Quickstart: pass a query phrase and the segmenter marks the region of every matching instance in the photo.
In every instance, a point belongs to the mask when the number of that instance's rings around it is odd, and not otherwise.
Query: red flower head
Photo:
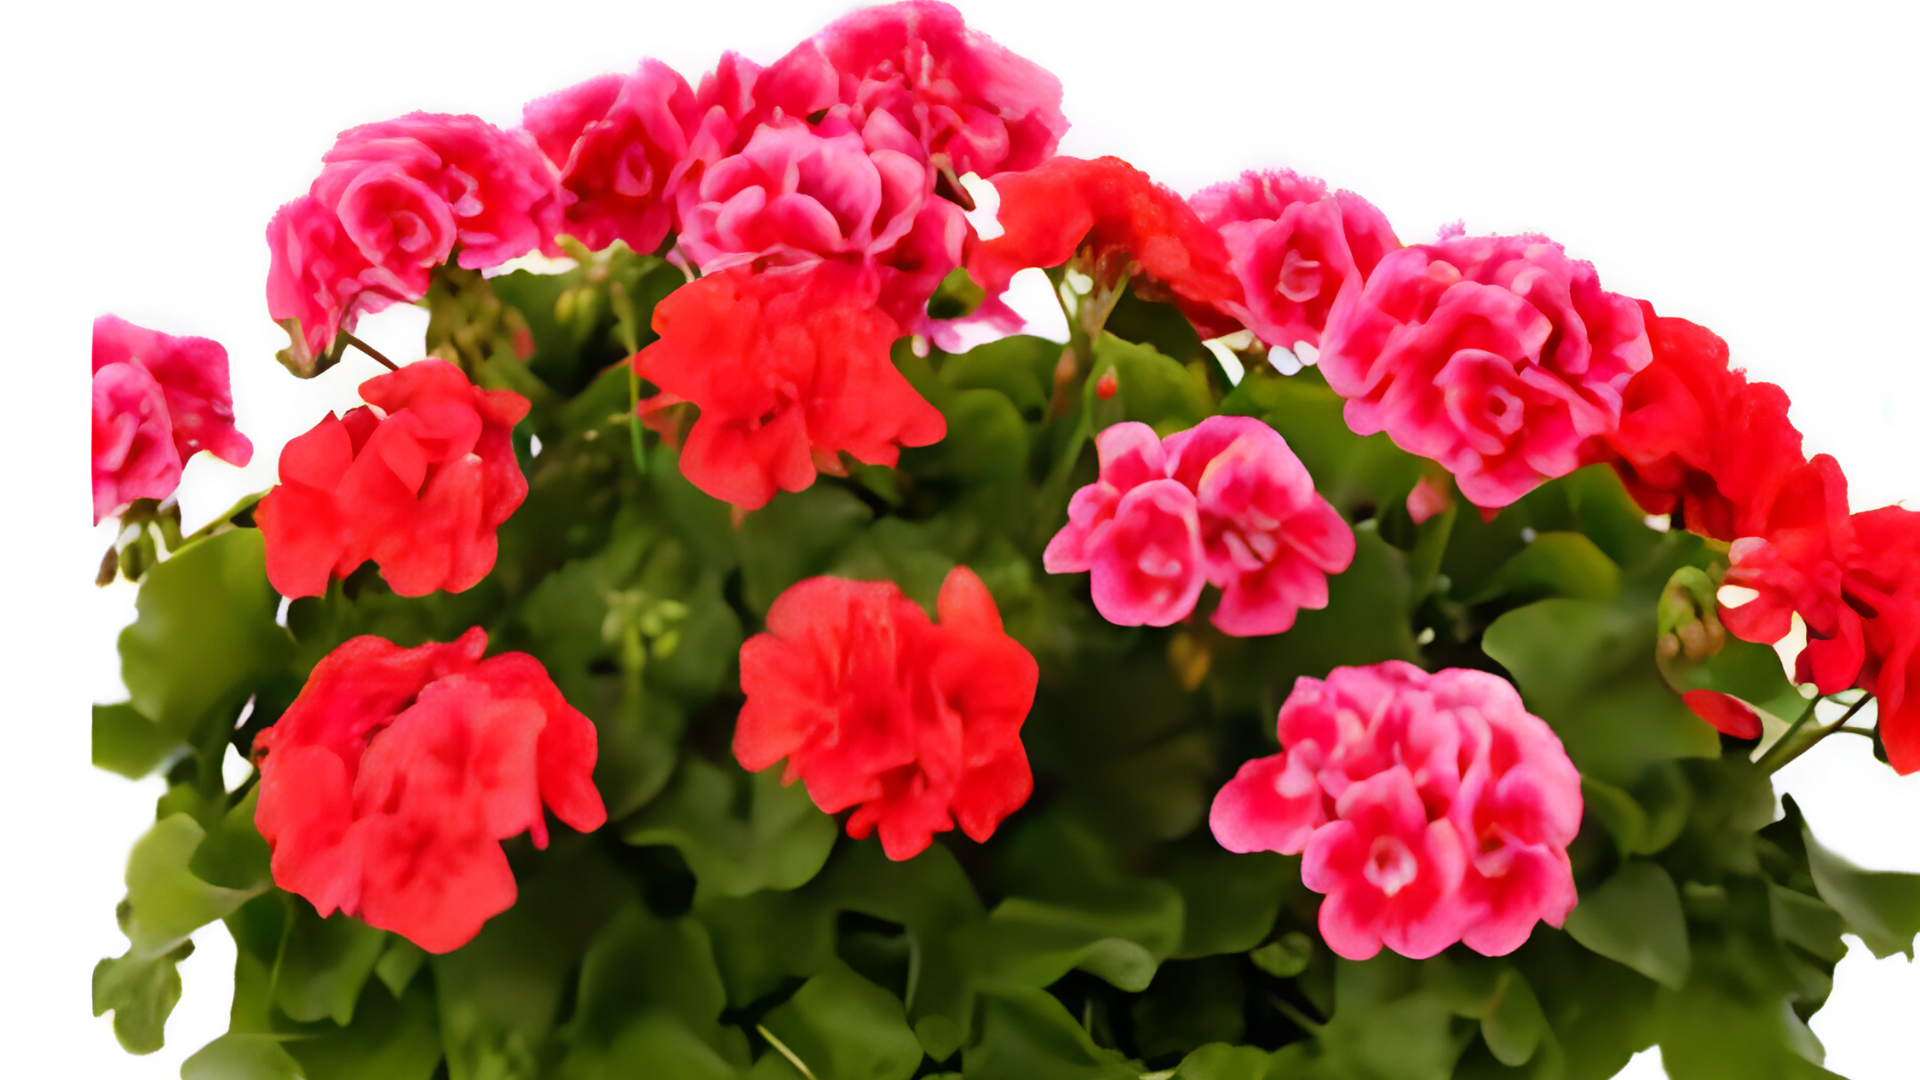
[[[252,444],[234,427],[226,350],[215,341],[198,337],[177,337],[142,328],[108,314],[94,322],[92,345],[93,448],[92,468],[95,523],[140,498],[164,499],[176,490],[185,461],[201,449],[236,466],[251,460]]]
[[[767,630],[746,642],[741,651],[741,684],[747,698],[736,727],[734,751],[742,766],[755,772],[786,758],[786,780],[802,779],[815,803],[828,814],[857,806],[847,825],[849,835],[862,839],[876,829],[889,858],[909,859],[929,846],[933,834],[958,825],[972,839],[983,842],[1032,792],[1032,778],[1019,732],[1037,691],[1038,667],[1032,656],[1004,632],[999,613],[983,584],[968,568],[955,567],[939,592],[937,625],[894,584],[821,577],[798,582],[777,599],[767,614]]]
[[[1110,286],[1131,264],[1137,272],[1167,288],[1191,317],[1204,324],[1203,333],[1226,332],[1245,320],[1240,281],[1235,277],[1226,244],[1183,199],[1119,158],[1109,157],[1087,160],[1061,156],[1021,173],[1002,176],[994,182],[1001,199],[998,220],[1004,235],[971,244],[965,259],[969,273],[991,296],[1004,292],[1014,274],[1025,268],[1062,266],[1085,244],[1095,276]]]
[[[1845,577],[1844,594],[1847,607],[1863,616],[1864,658],[1857,684],[1872,691],[1876,699],[1878,730],[1890,764],[1902,775],[1920,772],[1920,577],[1913,572],[1920,559],[1920,513],[1898,507],[1887,507],[1854,515],[1852,524],[1857,553]]]
[[[687,163],[690,133],[698,124],[700,111],[687,81],[662,62],[648,59],[631,75],[604,75],[534,101],[525,107],[522,123],[557,170],[566,207],[564,230],[597,251],[619,239],[641,254],[656,251],[674,226],[674,190]]]
[[[496,531],[521,503],[528,489],[511,444],[511,429],[528,412],[529,401],[510,390],[478,390],[453,364],[429,358],[362,383],[359,394],[370,405],[327,419],[286,445],[279,462],[280,484],[260,502],[256,517],[266,544],[266,571],[276,590],[289,597],[321,595],[331,578],[346,576],[371,558],[389,584],[401,596],[419,596],[441,589],[456,592],[472,587],[492,569],[497,551]]]
[[[895,322],[874,306],[877,288],[870,274],[823,262],[811,268],[752,274],[740,268],[709,275],[674,292],[655,308],[652,325],[661,338],[635,357],[641,375],[665,391],[644,407],[652,414],[685,400],[701,410],[687,437],[679,465],[688,479],[706,493],[749,510],[763,506],[777,490],[799,491],[812,484],[818,469],[841,474],[841,451],[870,464],[894,465],[900,446],[925,446],[945,436],[945,418],[917,394],[891,362],[889,347],[899,334]]]
[[[540,663],[522,652],[482,659],[487,635],[477,627],[454,642],[403,649],[372,635],[348,640],[316,665],[301,693],[279,720],[254,740],[261,776],[256,825],[271,847],[275,883],[310,900],[323,917],[337,908],[439,954],[466,944],[487,919],[513,905],[517,888],[499,841],[527,831],[538,848],[547,845],[546,809],[574,829],[591,832],[605,822],[605,810],[591,779],[597,738],[591,722],[567,704]]]
[[[943,3],[915,0],[860,10],[838,20],[762,72],[756,89],[760,100],[794,118],[824,111],[843,112],[858,127],[883,111],[912,134],[936,169],[985,176],[1033,167],[1049,157],[1069,125],[1059,108],[1063,92],[1056,77],[966,26],[958,9]]]
[[[325,166],[306,196],[284,206],[269,225],[270,266],[267,291],[270,316],[287,327],[293,340],[286,362],[309,374],[342,330],[351,330],[358,316],[423,296],[432,272],[459,247],[458,264],[469,269],[491,267],[541,247],[560,227],[560,203],[552,168],[526,133],[505,132],[474,117],[416,113],[400,118],[345,131],[324,158]]]
[[[1805,464],[1800,435],[1787,420],[1788,398],[1776,385],[1747,382],[1743,373],[1730,369],[1728,345],[1711,331],[1683,319],[1657,316],[1650,304],[1641,300],[1653,358],[1627,385],[1619,428],[1606,438],[1617,470],[1638,503],[1651,513],[1677,513],[1681,524],[1694,531],[1723,541],[1763,534],[1775,501],[1791,475]]]
[[[1265,342],[1289,349],[1302,340],[1316,348],[1329,311],[1339,293],[1360,290],[1366,277],[1386,254],[1402,246],[1382,213],[1362,198],[1346,190],[1330,194],[1322,181],[1283,170],[1243,173],[1238,180],[1214,185],[1194,195],[1192,205],[1203,221],[1219,230],[1231,254],[1233,270],[1244,288],[1250,328]]]
[[[1331,387],[1346,400],[1346,423],[1360,435],[1384,431],[1403,449],[1437,460],[1453,473],[1465,498],[1484,508],[1504,508],[1545,480],[1570,473],[1581,464],[1592,439],[1611,433],[1619,423],[1623,390],[1635,372],[1649,364],[1650,352],[1641,312],[1630,299],[1602,290],[1591,264],[1570,260],[1558,245],[1540,236],[1454,237],[1389,253],[1378,265],[1361,291],[1342,293],[1328,317],[1320,348],[1319,367]]]

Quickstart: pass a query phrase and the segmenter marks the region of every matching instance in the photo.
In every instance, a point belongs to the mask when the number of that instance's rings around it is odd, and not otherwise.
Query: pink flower
[[[1196,495],[1208,580],[1224,591],[1211,622],[1229,635],[1252,636],[1281,633],[1292,627],[1299,608],[1321,609],[1328,603],[1327,576],[1345,571],[1357,550],[1351,529],[1327,500],[1319,496],[1306,469],[1279,434],[1262,421],[1249,417],[1215,416],[1165,439],[1168,473]]]
[[[1591,264],[1569,260],[1560,246],[1540,236],[1454,237],[1393,252],[1381,260],[1360,291],[1343,293],[1330,311],[1320,347],[1319,367],[1333,389],[1347,399],[1345,417],[1352,430],[1365,435],[1384,430],[1402,449],[1436,459],[1453,473],[1465,498],[1487,509],[1507,506],[1545,480],[1567,474],[1582,464],[1589,441],[1618,427],[1625,385],[1652,357],[1642,313],[1633,300],[1602,290]]]
[[[1431,477],[1422,476],[1407,497],[1406,505],[1410,517],[1416,525],[1420,525],[1447,510],[1453,503],[1451,492],[1444,479],[1437,484]]]
[[[165,499],[177,488],[185,461],[201,449],[234,465],[244,466],[251,459],[252,445],[234,426],[226,350],[215,341],[198,337],[177,337],[142,328],[108,314],[95,320],[92,339],[93,491],[95,523],[139,498]]]
[[[1209,822],[1217,840],[1230,851],[1304,853],[1303,882],[1326,895],[1319,917],[1322,934],[1337,954],[1363,960],[1385,946],[1414,959],[1434,955],[1457,940],[1486,955],[1505,955],[1525,941],[1538,921],[1560,926],[1577,899],[1566,848],[1578,832],[1582,811],[1578,774],[1548,725],[1527,713],[1512,685],[1488,673],[1452,668],[1431,675],[1405,662],[1391,661],[1362,668],[1335,668],[1324,681],[1302,677],[1281,709],[1277,725],[1282,752],[1245,763],[1214,800]]]
[[[540,247],[559,230],[561,209],[552,168],[526,133],[507,133],[474,117],[418,113],[353,129],[341,134],[307,196],[283,206],[268,228],[271,264],[268,285],[269,315],[286,326],[294,342],[282,360],[304,375],[321,369],[338,333],[351,330],[358,316],[423,296],[433,270],[459,249],[458,263],[468,269],[491,267]]]
[[[1050,573],[1092,572],[1092,601],[1103,617],[1118,625],[1169,625],[1191,615],[1202,586],[1209,581],[1224,591],[1211,620],[1220,630],[1240,637],[1279,633],[1291,628],[1299,608],[1323,608],[1327,602],[1326,575],[1345,570],[1355,551],[1353,534],[1330,504],[1318,495],[1305,468],[1278,434],[1257,419],[1215,416],[1162,442],[1147,425],[1130,421],[1107,428],[1095,440],[1102,466],[1099,481],[1078,490],[1069,504],[1069,522],[1048,545],[1043,562]]]
[[[1339,294],[1359,291],[1366,277],[1387,253],[1402,247],[1382,212],[1347,190],[1329,195],[1323,182],[1285,170],[1245,171],[1238,180],[1215,185],[1195,194],[1190,203],[1203,221],[1219,231],[1231,255],[1233,270],[1244,288],[1250,328],[1265,342],[1289,349],[1302,340],[1317,347],[1331,307]]]
[[[882,111],[909,130],[935,168],[957,175],[973,172],[983,176],[1029,168],[1050,157],[1069,124],[1060,110],[1062,91],[1058,80],[1042,68],[966,27],[959,11],[948,4],[916,0],[857,11],[832,24],[763,71],[757,92],[764,102],[799,118],[827,110],[845,111],[857,127]]]
[[[689,133],[698,125],[700,111],[687,81],[662,62],[648,58],[633,75],[604,75],[532,102],[524,108],[523,125],[558,172],[565,205],[565,230],[596,251],[622,240],[639,253],[656,251],[674,226],[674,192],[689,155]]]

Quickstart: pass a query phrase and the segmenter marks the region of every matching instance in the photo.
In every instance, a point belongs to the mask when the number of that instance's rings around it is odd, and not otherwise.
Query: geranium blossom
[[[690,135],[700,120],[694,92],[680,75],[660,61],[648,59],[631,75],[603,75],[527,104],[522,122],[558,173],[565,216],[564,230],[594,250],[604,249],[619,239],[641,254],[657,250],[675,225],[673,196],[688,161]]]
[[[828,814],[857,806],[847,824],[848,834],[861,839],[877,830],[888,857],[910,859],[956,822],[969,837],[982,842],[1032,791],[1032,778],[1019,733],[1037,691],[1038,666],[1030,654],[1005,634],[993,599],[972,571],[958,566],[946,578],[938,598],[938,624],[890,583],[812,577],[783,591],[767,613],[767,631],[746,642],[740,654],[741,686],[747,698],[736,727],[733,750],[743,767],[758,772],[785,758],[787,781],[802,780],[815,803]]]
[[[1362,668],[1335,668],[1325,680],[1301,678],[1279,712],[1281,753],[1247,762],[1215,798],[1210,819],[1214,836],[1229,850],[1303,853],[1302,882],[1326,896],[1319,914],[1320,931],[1336,954],[1365,960],[1384,946],[1412,958],[1431,957],[1458,940],[1486,955],[1505,955],[1523,943],[1539,920],[1558,927],[1577,901],[1566,848],[1578,832],[1582,808],[1578,774],[1547,724],[1526,712],[1513,686],[1488,673],[1452,668],[1431,675],[1405,662],[1391,661]]]
[[[525,132],[505,132],[475,117],[418,113],[348,130],[324,157],[324,168],[306,195],[281,208],[267,229],[271,257],[267,293],[269,313],[293,338],[286,362],[310,375],[342,331],[351,331],[358,316],[423,296],[433,270],[459,249],[458,264],[470,270],[491,267],[541,247],[559,228],[561,209],[553,168]]]
[[[1343,519],[1315,490],[1310,476],[1280,435],[1258,419],[1214,416],[1162,442],[1147,425],[1131,421],[1106,428],[1095,440],[1101,463],[1100,479],[1076,492],[1069,505],[1069,520],[1047,547],[1043,562],[1049,573],[1091,572],[1092,601],[1104,617],[1117,625],[1169,625],[1191,615],[1203,585],[1209,581],[1223,590],[1212,623],[1229,634],[1247,636],[1280,633],[1291,627],[1300,608],[1323,608],[1328,600],[1326,576],[1344,571],[1354,555],[1354,537]]]
[[[441,589],[458,592],[472,587],[492,569],[497,551],[496,531],[521,503],[528,490],[511,442],[511,430],[528,411],[529,401],[513,391],[476,389],[455,365],[429,358],[362,383],[359,395],[369,404],[337,418],[332,415],[286,445],[279,462],[280,485],[263,497],[256,515],[265,541],[267,576],[282,596],[321,595],[332,578],[344,577],[368,560],[376,562],[389,585],[400,595],[418,596]]]
[[[945,418],[913,389],[891,362],[889,349],[900,330],[875,304],[878,284],[869,276],[830,263],[811,268],[754,274],[740,268],[709,275],[676,291],[654,309],[653,327],[661,337],[634,358],[640,374],[664,392],[644,405],[653,424],[671,429],[671,417],[662,411],[685,400],[701,410],[686,436],[679,465],[688,479],[706,493],[749,510],[763,506],[777,490],[799,491],[812,483],[819,469],[842,474],[841,452],[870,464],[894,465],[900,447],[928,445],[945,436]]]
[[[240,467],[251,460],[252,444],[234,425],[226,349],[208,338],[165,335],[105,314],[94,321],[92,337],[92,486],[95,522],[116,513],[136,499],[165,499],[177,489],[185,462],[200,450]]]
[[[1383,214],[1364,199],[1348,191],[1329,193],[1322,181],[1286,170],[1246,171],[1239,179],[1206,188],[1192,197],[1191,204],[1202,220],[1219,231],[1232,258],[1232,267],[1243,288],[1250,329],[1265,342],[1288,349],[1301,342],[1317,347],[1328,314],[1338,294],[1361,289],[1366,277],[1386,254],[1402,246]]]
[[[1641,311],[1632,300],[1603,290],[1591,265],[1569,259],[1558,245],[1540,236],[1450,237],[1387,254],[1359,291],[1342,294],[1330,312],[1320,348],[1319,367],[1331,387],[1347,400],[1345,420],[1360,435],[1384,431],[1403,449],[1435,459],[1452,471],[1464,497],[1484,508],[1505,507],[1543,481],[1569,473],[1582,464],[1591,439],[1609,434],[1619,425],[1623,390],[1651,356]]]
[[[499,841],[527,831],[538,848],[548,844],[547,811],[580,832],[597,829],[606,813],[591,778],[598,738],[590,721],[567,704],[539,661],[521,652],[483,659],[487,634],[477,627],[453,642],[403,649],[378,636],[353,637],[320,661],[291,707],[254,739],[261,779],[256,824],[271,848],[275,884],[308,899],[323,917],[338,909],[438,954],[464,945],[493,916],[513,905],[518,890]]]

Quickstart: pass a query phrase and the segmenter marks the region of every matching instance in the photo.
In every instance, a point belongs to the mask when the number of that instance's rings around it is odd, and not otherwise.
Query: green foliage
[[[1604,1080],[1655,1043],[1677,1079],[1826,1076],[1807,1021],[1825,1001],[1849,933],[1880,955],[1912,951],[1920,926],[1920,876],[1860,871],[1819,846],[1745,745],[1721,738],[1682,704],[1680,691],[1711,688],[1754,704],[1775,735],[1805,707],[1772,650],[1728,638],[1713,611],[1725,553],[1697,537],[1655,531],[1609,469],[1598,465],[1548,483],[1488,520],[1463,501],[1417,525],[1405,500],[1438,466],[1345,426],[1343,403],[1312,368],[1286,378],[1257,363],[1232,388],[1176,307],[1127,292],[1101,329],[1076,322],[1074,346],[1016,336],[957,355],[896,348],[898,369],[947,418],[948,437],[887,467],[855,463],[742,517],[685,481],[673,446],[634,423],[638,381],[619,361],[651,342],[650,309],[685,277],[662,259],[616,246],[560,274],[441,272],[429,297],[429,348],[535,403],[515,436],[530,495],[500,531],[497,569],[468,593],[403,599],[366,571],[278,614],[246,503],[189,539],[160,512],[114,565],[140,578],[139,617],[120,640],[128,702],[94,707],[93,761],[132,778],[163,770],[169,787],[127,867],[126,952],[95,969],[92,1000],[130,1051],[158,1048],[193,934],[218,919],[237,943],[232,1030],[187,1060],[184,1077],[334,1080],[615,1080],[622,1077],[1087,1080]],[[1569,854],[1582,903],[1508,957],[1338,959],[1321,941],[1298,857],[1224,852],[1205,825],[1212,795],[1248,759],[1274,752],[1274,715],[1298,678],[1391,659],[1500,672],[1555,730],[1581,773],[1586,821]],[[443,956],[274,888],[251,784],[227,791],[221,764],[285,711],[317,661],[354,634],[445,641],[472,627],[539,660],[598,732],[596,777],[611,823],[592,835],[506,843],[520,896],[469,944]],[[777,767],[749,776],[731,759],[740,648],[784,589],[813,574],[891,581],[928,610],[955,565],[982,576],[1013,635],[1041,661],[1041,688],[1021,735],[1036,774],[1034,796],[984,844],[952,832],[904,863],[850,837]],[[1167,628],[1115,628],[1093,612],[1084,575],[1046,575],[1040,560],[1075,488],[1094,479],[1096,433],[1129,419],[1171,434],[1214,414],[1259,416],[1282,434],[1356,533],[1355,561],[1287,634],[1241,640],[1209,626],[1210,591],[1192,620]],[[957,279],[940,302],[977,303]]]

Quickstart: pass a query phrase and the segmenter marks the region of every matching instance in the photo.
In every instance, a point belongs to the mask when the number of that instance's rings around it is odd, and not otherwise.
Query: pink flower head
[[[1303,882],[1326,897],[1319,918],[1322,934],[1337,954],[1363,960],[1385,946],[1414,959],[1434,955],[1457,940],[1486,955],[1502,955],[1520,946],[1538,920],[1559,926],[1577,899],[1566,849],[1578,831],[1582,810],[1578,775],[1549,726],[1527,713],[1512,685],[1487,673],[1454,668],[1431,674],[1405,662],[1392,661],[1361,668],[1335,668],[1324,681],[1302,677],[1278,714],[1281,753],[1247,762],[1216,796],[1209,820],[1216,839],[1229,850],[1304,853]]]
[[[1327,577],[1348,569],[1356,550],[1353,532],[1332,505],[1317,493],[1311,476],[1281,436],[1264,422],[1250,417],[1216,416],[1164,440],[1168,474],[1195,494],[1208,581],[1224,591],[1211,622],[1229,635],[1252,636],[1282,633],[1292,627],[1299,608],[1322,609],[1328,603]]]
[[[1069,124],[1060,110],[1063,89],[1052,74],[967,27],[958,9],[944,3],[914,0],[854,12],[827,27],[761,73],[758,92],[766,103],[800,118],[827,110],[844,111],[857,126],[883,111],[910,132],[934,167],[959,175],[971,172],[984,176],[1030,168],[1051,155]]]
[[[1329,315],[1320,348],[1319,367],[1333,389],[1347,399],[1346,422],[1360,435],[1384,431],[1403,449],[1438,460],[1453,473],[1465,498],[1486,509],[1507,506],[1545,480],[1567,474],[1582,464],[1589,441],[1618,427],[1625,385],[1652,357],[1641,309],[1632,300],[1603,290],[1591,265],[1569,259],[1560,246],[1541,236],[1451,237],[1393,252],[1381,260],[1360,291],[1341,294]]]
[[[688,158],[691,132],[698,126],[699,112],[693,91],[679,74],[660,61],[648,59],[631,75],[603,75],[527,104],[522,122],[557,171],[565,205],[565,230],[596,251],[622,240],[639,253],[656,251],[674,226],[674,192]]]
[[[226,350],[215,341],[198,337],[177,337],[142,328],[108,314],[95,320],[92,339],[93,481],[95,523],[141,498],[165,499],[177,488],[185,461],[202,449],[231,464],[243,466],[251,460],[252,444],[234,425]]]
[[[1346,570],[1355,552],[1353,534],[1335,510],[1314,489],[1310,475],[1278,434],[1260,420],[1242,417],[1213,417],[1162,442],[1145,423],[1125,422],[1105,429],[1095,440],[1102,466],[1099,480],[1078,490],[1069,504],[1069,523],[1051,540],[1043,559],[1048,573],[1092,572],[1092,598],[1101,615],[1117,625],[1168,625],[1190,616],[1203,585],[1209,581],[1224,591],[1211,621],[1224,632],[1242,637],[1279,633],[1291,628],[1299,608],[1321,608],[1327,603],[1326,575]]]
[[[1201,219],[1219,231],[1231,255],[1233,268],[1244,289],[1250,329],[1265,342],[1289,349],[1301,341],[1317,347],[1331,307],[1339,294],[1359,291],[1366,277],[1387,253],[1402,247],[1382,212],[1347,190],[1329,194],[1321,181],[1286,170],[1246,171],[1238,180],[1215,185],[1195,194],[1190,203]]]
[[[268,312],[292,334],[289,365],[310,372],[341,331],[351,329],[359,315],[423,296],[433,270],[459,249],[458,263],[468,269],[491,267],[540,247],[560,229],[561,206],[552,168],[525,132],[505,132],[475,117],[416,113],[398,119],[349,129],[323,158],[324,168],[306,196],[284,206],[269,225]]]

